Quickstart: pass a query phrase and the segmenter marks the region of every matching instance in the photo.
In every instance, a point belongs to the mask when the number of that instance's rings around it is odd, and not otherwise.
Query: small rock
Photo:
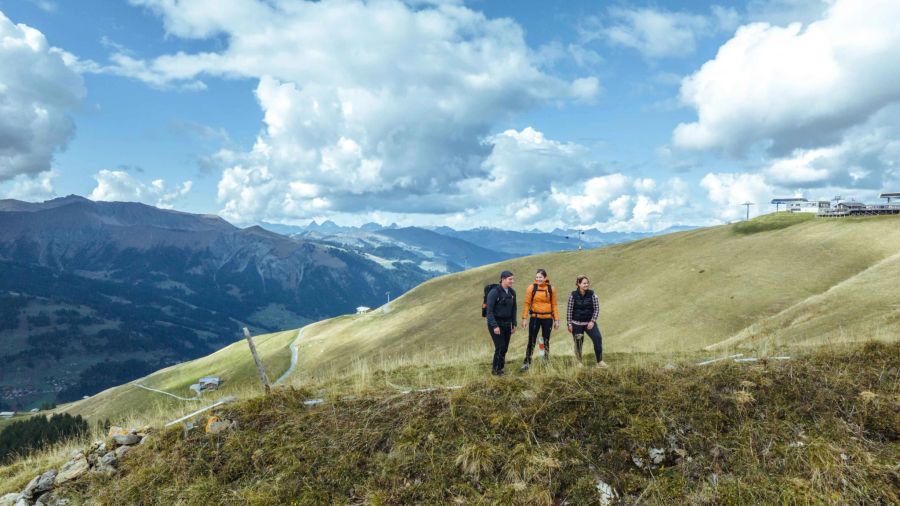
[[[108,437],[113,437],[117,435],[125,435],[132,434],[136,431],[117,426],[111,426],[108,432]]]
[[[0,497],[0,506],[13,506],[17,503],[23,494],[17,493],[8,493]]]
[[[38,475],[31,480],[21,492],[21,497],[28,499],[32,499],[35,494],[35,490],[40,480],[42,475]]]
[[[232,428],[233,422],[229,420],[224,420],[217,417],[210,417],[205,429],[206,433],[211,434],[216,434]]]
[[[107,475],[111,475],[115,474],[117,470],[115,467],[99,464],[93,468],[92,468],[91,472],[97,474]]]
[[[68,506],[71,502],[67,499],[57,496],[55,492],[51,492],[44,495],[36,502],[34,506]]]
[[[636,455],[632,455],[632,460],[635,465],[639,468],[643,469],[645,465],[644,460],[640,457]]]
[[[99,463],[101,465],[115,467],[118,463],[118,459],[115,451],[110,451],[104,455],[100,458]]]
[[[678,367],[671,363],[667,363],[663,368],[664,370],[671,371],[677,369],[677,368]]]
[[[57,475],[57,471],[53,469],[44,473],[36,478],[37,482],[34,488],[32,489],[30,497],[35,497],[51,490],[54,486],[54,482]]]
[[[119,446],[115,451],[115,456],[119,459],[120,459],[127,453],[133,449],[133,447],[131,446]]]
[[[89,452],[92,453],[99,451],[103,451],[104,450],[106,445],[104,441],[100,440],[95,440],[90,447]]]
[[[651,460],[653,464],[658,465],[663,463],[665,459],[665,452],[663,449],[655,448],[651,448],[648,453]]]
[[[59,471],[55,478],[54,483],[57,486],[80,477],[89,470],[89,465],[87,459],[80,452],[78,457],[71,460],[64,465]]]
[[[139,443],[141,439],[138,435],[134,434],[118,434],[113,436],[114,441],[119,445],[133,445]]]
[[[614,502],[618,496],[617,492],[608,484],[603,481],[598,479],[596,484],[596,488],[599,495],[599,503],[603,506],[611,506]]]
[[[153,428],[151,426],[147,425],[140,428],[136,431],[136,433],[139,437],[143,438],[153,432]]]

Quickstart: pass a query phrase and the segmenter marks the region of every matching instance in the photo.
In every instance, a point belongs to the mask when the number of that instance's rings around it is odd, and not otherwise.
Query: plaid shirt
[[[568,298],[567,309],[567,325],[587,325],[589,322],[581,322],[573,321],[574,297],[573,293],[570,293]],[[593,292],[592,297],[594,310],[591,321],[595,323],[599,315],[600,307],[596,292]]]

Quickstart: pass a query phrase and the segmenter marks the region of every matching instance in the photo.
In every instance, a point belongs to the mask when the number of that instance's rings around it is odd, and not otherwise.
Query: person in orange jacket
[[[530,368],[531,360],[539,330],[543,339],[544,351],[544,361],[549,357],[549,342],[551,334],[551,329],[559,329],[559,319],[556,293],[549,281],[547,273],[544,269],[538,269],[535,276],[534,282],[526,291],[526,295],[522,317],[522,324],[523,328],[528,322],[529,336],[524,363],[519,371],[524,372]]]

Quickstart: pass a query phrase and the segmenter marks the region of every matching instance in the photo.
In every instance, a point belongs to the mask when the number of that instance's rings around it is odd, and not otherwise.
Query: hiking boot
[[[506,375],[504,374],[506,373],[502,370],[493,370],[492,373],[492,375],[499,377]]]
[[[609,367],[607,363],[606,362],[601,360],[601,361],[597,363],[596,367],[599,368],[605,369]]]
[[[526,372],[530,369],[530,365],[529,363],[525,363],[520,367],[519,372],[522,373]]]

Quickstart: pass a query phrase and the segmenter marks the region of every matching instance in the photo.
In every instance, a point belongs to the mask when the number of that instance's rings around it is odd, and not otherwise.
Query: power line
[[[746,208],[746,220],[749,221],[749,217],[750,207],[756,204],[748,201],[740,205],[747,207]]]

